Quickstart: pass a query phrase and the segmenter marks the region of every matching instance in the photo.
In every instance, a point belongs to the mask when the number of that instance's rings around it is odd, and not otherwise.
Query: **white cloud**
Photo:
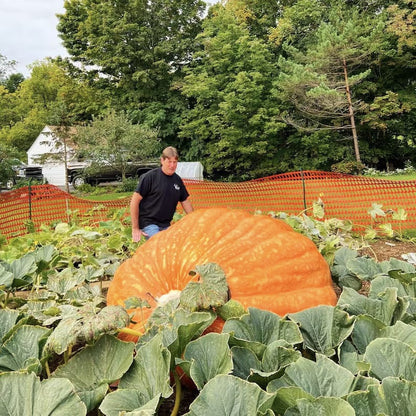
[[[30,71],[27,66],[37,61],[45,59],[46,57],[67,56],[65,49],[62,45],[56,27],[59,21],[55,14],[64,12],[63,4],[65,0],[0,0],[0,54],[4,55],[9,60],[13,60],[18,61],[14,71],[23,73],[26,77],[30,75]]]

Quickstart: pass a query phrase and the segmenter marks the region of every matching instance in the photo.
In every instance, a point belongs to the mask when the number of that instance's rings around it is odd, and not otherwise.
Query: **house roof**
[[[48,135],[51,133],[53,134],[53,139],[60,140],[59,134],[64,131],[65,127],[55,126],[49,125],[45,125],[45,126],[34,141],[26,153],[30,153],[33,147],[37,145],[41,141],[45,141]],[[71,128],[70,126],[68,132],[69,134],[66,145],[75,150],[78,146],[73,139],[77,132],[77,128],[72,126]]]

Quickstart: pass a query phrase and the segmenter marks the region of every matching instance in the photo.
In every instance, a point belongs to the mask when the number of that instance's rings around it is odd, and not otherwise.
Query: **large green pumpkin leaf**
[[[5,286],[8,288],[12,287],[15,288],[19,288],[27,286],[33,283],[33,275],[36,271],[37,267],[35,257],[32,253],[26,253],[23,257],[13,260],[10,264],[5,262],[2,264],[3,270],[1,274],[2,278],[2,282],[0,284]],[[12,284],[10,282],[10,274],[5,272],[11,272],[13,276]]]
[[[329,357],[335,355],[335,348],[341,344],[352,332],[355,318],[351,317],[344,311],[339,308],[330,306],[322,305],[289,315],[289,319],[299,324],[301,332],[303,336],[305,346],[313,351],[323,354]]]
[[[382,386],[386,402],[387,412],[390,416],[412,416],[415,414],[416,404],[416,383],[398,378],[388,377],[382,381]]]
[[[293,348],[283,340],[273,342],[267,346],[264,352],[262,360],[259,367],[254,367],[250,369],[250,373],[247,379],[249,381],[257,383],[261,387],[266,388],[267,384],[272,380],[282,375],[285,367],[294,362],[301,357],[301,353]]]
[[[222,331],[231,335],[230,342],[231,346],[239,346],[251,349],[257,356],[261,359],[267,345],[278,340],[284,340],[293,345],[300,343],[303,340],[298,326],[293,322],[280,318],[277,314],[267,311],[255,308],[249,308],[248,313],[240,318],[227,320]]]
[[[364,354],[365,351],[370,342],[377,338],[381,336],[383,330],[386,326],[386,324],[380,321],[369,315],[359,315],[356,319],[353,330],[351,335],[351,339],[353,344],[360,354]]]
[[[339,358],[338,363],[342,366],[350,371],[351,373],[356,374],[359,372],[358,363],[360,359],[360,355],[354,345],[348,340],[346,340],[339,346],[338,351],[338,356]]]
[[[42,349],[43,343],[50,332],[50,329],[38,326],[28,325],[22,325],[14,331],[12,335],[8,338],[0,348],[0,371],[6,371],[29,370],[39,374],[42,368],[39,361],[42,355]]]
[[[337,415],[348,416],[357,416],[352,406],[343,399],[332,397],[320,397],[315,399],[300,399],[296,402],[296,406],[286,411],[284,416],[333,416]]]
[[[52,245],[46,245],[44,246],[39,247],[32,253],[35,257],[35,261],[37,265],[37,273],[41,273],[42,271],[47,270],[50,266],[52,261],[58,254],[58,250]]]
[[[371,298],[377,298],[378,295],[386,290],[387,287],[397,288],[397,292],[398,296],[415,296],[416,288],[416,282],[412,282],[411,284],[406,284],[402,283],[398,280],[388,276],[379,276],[371,282],[371,284],[368,296]]]
[[[42,381],[32,373],[27,374],[15,372],[16,373],[6,373],[0,374],[0,414],[3,416],[76,416],[83,416],[87,414],[87,410],[85,405],[77,395],[72,384],[66,379],[49,379]]]
[[[393,288],[386,288],[384,292],[379,294],[377,299],[371,299],[349,288],[344,288],[338,300],[337,305],[348,312],[349,314],[356,315],[367,314],[382,322],[387,325],[392,325],[403,316],[406,310],[407,306],[403,299],[397,297],[397,289]]]
[[[86,405],[89,411],[97,407],[104,397],[107,391],[109,384],[121,378],[129,368],[133,360],[134,343],[128,342],[124,342],[110,335],[103,335],[94,345],[88,346],[75,355],[65,364],[57,368],[53,375],[54,377],[63,378],[67,378],[72,382],[75,387],[76,391]]]
[[[315,397],[324,396],[342,397],[352,391],[355,379],[354,375],[351,372],[337,364],[322,354],[316,354],[316,362],[302,357],[287,367],[285,373],[281,378],[271,381],[266,390],[273,392],[282,387],[295,386],[302,388],[305,392],[310,394]]]
[[[105,333],[110,334],[116,334],[118,330],[127,326],[130,322],[130,318],[126,310],[120,306],[112,305],[103,308],[96,314],[94,309],[75,310],[65,315],[56,327],[51,335],[48,339],[46,346],[47,350],[55,352],[57,354],[61,354],[69,348],[79,342],[84,343],[90,343]]]
[[[416,350],[416,326],[407,324],[401,321],[397,321],[395,325],[391,326],[387,326],[380,332],[380,337],[391,338],[399,340],[407,344]]]
[[[298,387],[290,386],[292,387],[283,387],[278,389],[275,393],[275,400],[273,406],[273,410],[277,415],[281,415],[285,414],[285,411],[292,407],[296,406],[297,400],[304,398],[309,399],[313,399],[313,396],[306,392],[302,389]],[[268,393],[270,391],[267,389]]]
[[[394,377],[385,377],[381,384],[372,385],[365,391],[357,391],[348,395],[346,399],[352,406],[355,410],[357,416],[376,416],[380,415],[399,416],[414,416],[416,407],[416,383],[414,382]]]
[[[160,394],[148,402],[142,393],[134,389],[119,389],[107,395],[100,406],[99,409],[104,415],[109,416],[129,415],[146,416],[152,416],[156,414],[160,399]]]
[[[349,269],[348,264],[350,260],[353,261],[359,256],[356,250],[353,250],[347,247],[343,247],[336,251],[331,269],[331,274],[333,278],[336,282],[341,288],[345,287],[349,287],[355,290],[359,290],[362,284],[361,280]]]
[[[173,315],[172,326],[162,330],[163,340],[163,345],[167,346],[173,357],[181,357],[187,344],[192,340],[200,336],[207,327],[215,320],[216,316],[213,312],[188,312],[183,309],[177,309]]]
[[[67,268],[60,272],[49,276],[47,284],[47,287],[49,290],[62,296],[75,287],[83,282],[85,280],[79,274],[75,273],[75,269]]]
[[[388,261],[381,262],[381,266],[388,267],[388,271],[398,271],[403,273],[414,274],[415,272],[415,266],[411,262],[402,260],[396,258],[392,258]],[[402,254],[402,258],[408,257],[409,256],[403,255]],[[384,263],[388,263],[388,266],[384,266]],[[410,254],[412,253],[407,253]]]
[[[128,326],[130,322],[130,318],[126,310],[120,306],[115,305],[111,305],[105,307],[98,312],[100,313],[88,316],[83,319],[83,325],[78,338],[88,343],[96,339],[101,335],[105,333],[116,334],[118,330]]]
[[[182,307],[191,311],[206,310],[222,306],[227,302],[229,298],[228,287],[225,274],[222,268],[217,263],[208,263],[206,264],[196,266],[194,274],[199,274],[201,278],[201,282],[189,282],[180,294],[180,303]]]
[[[233,367],[233,364],[230,349],[228,345],[229,335],[227,334],[209,333],[189,343],[185,349],[184,360],[176,359],[176,364],[178,364],[183,368],[187,375],[191,377],[198,389],[201,390],[208,381],[219,374],[229,374]]]
[[[13,328],[16,323],[20,313],[18,311],[14,310],[4,309],[0,309],[0,344],[3,339],[4,336]],[[0,267],[1,269],[1,264]]]
[[[10,265],[9,269],[13,274],[15,279],[22,279],[24,280],[27,276],[31,275],[35,272],[37,268],[35,256],[31,252],[22,257],[13,261]]]
[[[81,329],[81,323],[79,317],[77,315],[66,317],[60,321],[52,333],[49,337],[46,344],[46,350],[53,352],[59,355],[66,351],[77,342],[78,334]]]
[[[372,280],[378,276],[384,274],[383,270],[380,265],[371,258],[363,257],[357,257],[356,259],[348,261],[347,266],[350,272],[361,280],[368,281]]]
[[[272,405],[275,395],[267,393],[255,384],[240,379],[230,375],[218,375],[207,383],[199,395],[190,406],[190,411],[184,415],[187,416],[214,415],[217,416],[255,416],[266,412]]]
[[[80,236],[85,239],[88,240],[96,240],[103,236],[103,235],[96,231],[92,231],[81,229],[77,230],[76,230],[70,235],[75,236]]]
[[[12,285],[14,277],[13,273],[5,268],[1,263],[0,266],[0,289],[3,288],[10,288]]]
[[[156,396],[169,397],[172,393],[172,389],[170,385],[170,367],[171,355],[168,349],[162,343],[162,335],[158,334],[148,342],[144,344],[138,349],[132,365],[128,371],[123,375],[118,386],[122,389],[134,389],[138,391],[143,399],[142,403],[146,403],[151,400]]]
[[[243,379],[247,379],[252,373],[252,369],[261,369],[261,362],[256,355],[252,350],[247,348],[234,346],[231,349],[233,361],[233,375]]]
[[[380,380],[390,376],[403,378],[410,381],[416,381],[416,374],[415,370],[416,366],[416,351],[406,343],[392,338],[377,338],[368,345],[364,358],[371,366],[370,373]]]

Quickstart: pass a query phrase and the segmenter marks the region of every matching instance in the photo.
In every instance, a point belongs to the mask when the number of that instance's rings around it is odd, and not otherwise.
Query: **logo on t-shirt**
[[[179,191],[180,190],[180,186],[178,184],[174,184],[174,188]]]

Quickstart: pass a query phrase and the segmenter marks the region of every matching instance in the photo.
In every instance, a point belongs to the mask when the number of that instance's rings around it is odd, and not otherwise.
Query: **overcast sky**
[[[20,72],[26,77],[30,76],[30,71],[26,66],[37,61],[42,60],[47,57],[66,56],[66,51],[62,45],[56,28],[58,21],[55,14],[64,12],[63,4],[65,0],[0,0],[0,53],[8,59],[17,61],[14,72]]]
[[[48,57],[67,56],[66,50],[62,45],[56,28],[58,21],[56,13],[64,13],[64,0],[0,0],[0,54],[6,57],[9,61],[13,60],[17,62],[14,72],[20,72],[26,77],[30,77],[30,70],[27,66]],[[207,3],[212,4],[216,3],[218,0],[208,0]]]

